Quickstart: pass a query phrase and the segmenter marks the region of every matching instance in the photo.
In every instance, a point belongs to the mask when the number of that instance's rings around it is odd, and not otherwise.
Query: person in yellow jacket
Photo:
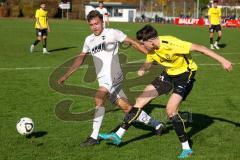
[[[160,68],[161,73],[153,80],[151,84],[147,85],[141,94],[137,98],[134,106],[124,118],[124,120],[117,131],[109,134],[100,133],[99,137],[106,140],[110,140],[114,144],[119,145],[125,132],[131,125],[139,116],[142,109],[145,106],[154,99],[162,95],[170,93],[170,97],[167,103],[166,108],[167,115],[172,124],[175,131],[182,145],[182,151],[178,158],[186,158],[192,155],[193,151],[190,147],[188,138],[183,120],[178,112],[181,102],[185,100],[189,94],[193,87],[195,79],[195,75],[197,70],[197,66],[192,57],[191,54],[192,51],[196,51],[201,53],[215,60],[220,63],[225,70],[230,71],[232,70],[232,65],[230,61],[221,56],[209,49],[201,45],[191,43],[191,42],[184,41],[172,36],[158,36],[157,30],[149,25],[147,25],[137,32],[137,38],[148,51],[145,62],[140,68],[138,72],[138,76],[143,76],[146,70],[150,69],[154,62],[162,66],[163,68],[163,72]]]
[[[36,45],[41,41],[42,41],[43,47],[43,54],[49,54],[49,52],[47,50],[47,36],[49,31],[50,33],[50,27],[48,23],[48,15],[47,17],[48,12],[46,10],[46,5],[45,3],[41,3],[40,8],[41,9],[37,9],[36,12],[35,16],[36,20],[35,26],[36,32],[36,39],[32,45],[31,44],[30,50],[31,54],[33,52]]]
[[[209,24],[210,38],[210,48],[213,49],[219,49],[219,48],[218,44],[222,36],[221,25],[221,8],[218,8],[218,1],[216,0],[214,0],[212,8],[211,7],[208,11]],[[218,34],[218,37],[214,44],[213,43],[214,32],[215,30]]]

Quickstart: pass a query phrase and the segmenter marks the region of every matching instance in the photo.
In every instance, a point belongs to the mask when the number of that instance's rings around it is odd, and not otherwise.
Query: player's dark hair
[[[99,11],[95,10],[92,11],[91,10],[87,16],[88,23],[89,22],[93,19],[97,17],[99,17],[101,21],[103,21],[103,17],[102,13],[101,15]]]
[[[218,3],[218,0],[214,0],[213,3]]]
[[[46,1],[40,1],[40,5],[45,4],[46,6]]]
[[[158,35],[157,30],[150,25],[147,25],[145,26],[136,33],[136,37],[138,40],[142,40],[145,41],[152,38],[156,38]]]
[[[103,1],[99,1],[99,3],[103,4]]]

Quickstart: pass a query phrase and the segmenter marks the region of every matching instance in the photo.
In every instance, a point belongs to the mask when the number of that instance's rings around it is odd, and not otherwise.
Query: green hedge
[[[10,7],[10,16],[13,17],[19,17],[20,15],[20,7],[18,5],[14,5]]]
[[[41,0],[7,0],[4,6],[4,8],[2,5],[0,8],[0,16],[4,17],[8,16],[15,17],[21,16],[20,15],[24,17],[29,17],[31,18],[35,16],[35,14],[36,10],[40,8],[40,3],[43,1]],[[61,0],[48,0],[44,2],[46,2],[48,14],[49,17],[55,17],[58,11],[58,5],[60,1]],[[6,6],[7,4],[7,7],[5,7]]]
[[[16,17],[22,16],[25,17],[34,18],[36,10],[39,8],[40,8],[40,3],[44,1],[42,0],[6,0],[6,2],[1,6],[0,4],[0,17],[9,17],[7,16]],[[73,11],[69,12],[69,18],[72,19],[79,19],[77,18],[83,19],[84,17],[84,4],[89,2],[89,0],[72,0],[72,10]],[[45,0],[46,6],[47,4],[48,17],[51,18],[59,16],[60,13],[57,13],[60,11],[58,7],[58,6],[61,1],[62,0]]]

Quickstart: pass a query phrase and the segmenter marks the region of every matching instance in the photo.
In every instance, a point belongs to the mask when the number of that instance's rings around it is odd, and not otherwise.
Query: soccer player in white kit
[[[109,17],[107,9],[104,7],[103,1],[99,1],[99,7],[96,8],[96,10],[100,12],[101,15],[102,13],[103,17],[103,25],[105,29],[106,26],[106,22],[108,27],[109,25]]]
[[[99,87],[95,95],[95,102],[96,108],[94,117],[93,122],[93,130],[91,135],[81,145],[82,147],[95,145],[99,143],[98,136],[102,121],[105,114],[105,110],[104,106],[105,100],[108,95],[111,102],[119,106],[126,114],[130,111],[132,107],[129,103],[126,96],[121,88],[121,81],[123,80],[123,76],[118,56],[119,43],[123,42],[131,45],[135,48],[144,53],[147,53],[147,50],[138,43],[128,37],[122,32],[118,30],[114,29],[103,29],[103,19],[101,14],[98,11],[94,10],[88,14],[87,18],[92,34],[86,37],[84,44],[83,49],[79,56],[77,57],[72,65],[66,73],[58,80],[58,84],[62,84],[68,77],[80,67],[89,52],[93,57],[93,61],[95,66]],[[137,121],[139,121],[149,125],[155,128],[157,134],[160,136],[165,127],[164,124],[151,118],[148,114],[142,111]]]

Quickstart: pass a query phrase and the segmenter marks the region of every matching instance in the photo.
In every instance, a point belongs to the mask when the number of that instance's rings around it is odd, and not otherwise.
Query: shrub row
[[[42,0],[8,0],[4,3],[1,3],[0,6],[0,17],[29,17],[31,18],[35,16],[35,12],[37,8],[38,9],[40,5],[40,2],[42,2]],[[47,0],[46,3],[47,5],[48,15],[50,18],[56,16],[58,12],[58,5],[60,1],[61,0]]]

